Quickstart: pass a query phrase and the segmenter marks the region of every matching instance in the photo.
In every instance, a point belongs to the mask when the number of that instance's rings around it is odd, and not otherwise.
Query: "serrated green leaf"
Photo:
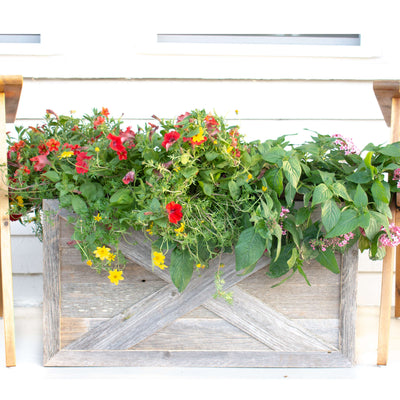
[[[75,213],[79,215],[84,215],[88,213],[88,210],[87,205],[83,199],[81,197],[77,196],[72,196],[72,200],[71,201],[72,207]]]
[[[328,232],[335,227],[335,226],[338,222],[340,217],[340,210],[335,201],[331,199],[326,201],[322,204],[321,211],[321,219],[324,226],[327,232]]]
[[[283,173],[281,169],[272,169],[266,173],[266,179],[268,186],[274,190],[278,195],[279,196],[282,194],[283,190]]]
[[[375,180],[372,185],[371,187],[371,191],[373,198],[375,202],[382,202],[388,204],[390,200],[387,196],[387,191],[381,181]]]
[[[283,170],[286,178],[291,185],[296,189],[301,175],[301,166],[299,162],[296,157],[292,157],[287,160],[283,161]]]
[[[231,180],[230,182],[229,180],[228,186],[231,197],[235,200],[239,198],[241,191],[240,187],[238,186],[236,182]]]
[[[296,225],[301,225],[307,221],[311,214],[311,210],[307,207],[303,207],[296,211],[295,221]]]
[[[356,190],[354,197],[354,203],[357,208],[362,208],[367,206],[368,204],[368,199],[367,195],[363,189],[360,184],[358,184]]]
[[[48,172],[41,174],[44,176],[54,183],[60,181],[60,178],[59,174],[55,171],[46,171]]]
[[[333,195],[331,191],[326,184],[322,183],[321,183],[314,189],[312,197],[312,206],[319,204],[328,200],[332,198]]]
[[[345,234],[351,232],[359,226],[360,219],[357,213],[354,209],[347,209],[341,211],[340,217],[336,225],[332,230],[327,233],[326,238],[331,238]]]
[[[348,201],[352,201],[352,198],[350,197],[344,184],[338,181],[334,183],[331,186],[334,193],[337,197],[340,197]]]

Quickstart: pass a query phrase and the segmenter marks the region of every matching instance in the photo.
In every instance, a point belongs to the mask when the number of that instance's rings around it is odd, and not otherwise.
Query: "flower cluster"
[[[269,140],[246,142],[238,126],[232,126],[220,116],[201,110],[186,112],[170,120],[156,118],[139,128],[125,127],[123,119],[113,119],[105,107],[81,118],[59,115],[48,109],[44,123],[36,127],[17,128],[17,135],[8,137],[8,174],[11,221],[35,222],[37,233],[41,233],[42,199],[58,199],[61,207],[73,212],[74,233],[69,244],[79,249],[84,263],[98,272],[107,271],[109,281],[116,285],[124,279],[122,275],[126,261],[120,247],[121,240],[128,240],[131,229],[141,232],[152,244],[152,262],[155,267],[168,270],[174,283],[180,291],[184,290],[193,275],[209,267],[209,262],[223,252],[235,252],[236,269],[239,273],[250,271],[264,254],[271,257],[267,275],[276,278],[297,270],[304,274],[303,262],[315,258],[334,273],[340,271],[333,251],[345,249],[360,238],[360,249],[370,249],[372,257],[384,256],[384,246],[398,245],[400,235],[397,228],[391,225],[389,233],[380,231],[381,225],[388,226],[390,195],[400,189],[400,157],[396,157],[397,145],[371,146],[365,159],[361,156],[351,140],[338,135],[316,135],[311,141],[298,146],[289,143],[285,136]],[[221,289],[222,276],[218,272],[218,294],[230,295]],[[384,181],[392,171],[394,180]],[[319,217],[314,217],[317,209],[321,210]]]
[[[333,138],[337,138],[334,143],[339,146],[340,150],[344,151],[345,155],[354,154],[359,154],[359,150],[355,145],[352,139],[350,138],[344,138],[342,135],[338,134],[333,134],[332,136]]]
[[[389,225],[389,234],[387,233],[382,234],[379,238],[380,246],[387,247],[387,246],[391,247],[395,247],[399,245],[400,243],[400,227],[395,225],[394,223],[393,223]],[[383,226],[380,230],[385,232],[385,228]]]
[[[343,248],[348,245],[350,241],[354,238],[353,232],[349,232],[349,233],[341,235],[340,236],[326,239],[327,238],[314,239],[310,241],[310,245],[313,250],[320,250],[324,252],[329,248],[335,251]]]

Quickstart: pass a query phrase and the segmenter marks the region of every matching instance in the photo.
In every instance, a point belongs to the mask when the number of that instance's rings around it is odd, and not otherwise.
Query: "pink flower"
[[[135,171],[133,170],[127,173],[122,180],[125,185],[126,183],[126,185],[134,181],[135,179]]]
[[[47,155],[38,155],[38,156],[31,158],[30,161],[35,162],[34,166],[34,170],[37,171],[42,171],[45,166],[51,164],[49,160],[47,159]]]

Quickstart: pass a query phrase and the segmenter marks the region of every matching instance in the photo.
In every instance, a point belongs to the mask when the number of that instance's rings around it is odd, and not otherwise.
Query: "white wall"
[[[17,125],[34,125],[49,108],[60,114],[76,110],[78,114],[90,112],[92,108],[108,107],[113,116],[123,115],[126,122],[134,127],[149,119],[154,114],[162,118],[172,118],[192,108],[213,110],[240,125],[249,138],[265,138],[297,133],[301,143],[308,135],[304,128],[328,134],[337,133],[352,138],[361,149],[367,142],[382,143],[388,140],[389,131],[384,122],[372,89],[372,81],[382,79],[400,79],[400,54],[398,50],[397,22],[399,5],[396,0],[370,1],[336,1],[327,6],[325,2],[315,1],[212,1],[192,2],[172,0],[167,2],[153,1],[140,2],[116,0],[112,3],[99,1],[78,2],[74,0],[60,3],[24,0],[9,2],[2,6],[3,19],[0,25],[0,33],[39,33],[43,36],[41,45],[0,45],[0,74],[20,74],[24,76],[24,84],[16,121]],[[361,33],[361,47],[303,46],[181,45],[164,45],[156,42],[156,33]],[[41,300],[41,248],[36,240],[13,224],[12,232],[14,283],[17,305]],[[379,303],[381,263],[371,263],[363,254],[359,267],[359,304],[374,305]]]

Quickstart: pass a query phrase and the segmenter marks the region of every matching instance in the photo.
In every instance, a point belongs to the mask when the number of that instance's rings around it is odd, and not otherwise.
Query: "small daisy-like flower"
[[[262,186],[262,191],[265,191],[263,192],[267,191],[267,187],[266,186]]]
[[[17,203],[18,201],[18,206],[22,207],[24,206],[24,202],[22,196],[21,197],[20,195],[16,197]]]
[[[74,154],[74,152],[72,151],[65,151],[63,152],[59,155],[58,156],[59,159],[68,158],[72,157]]]
[[[168,268],[168,266],[164,264],[160,264],[162,265],[158,265],[159,268],[163,270],[166,268]]]
[[[110,270],[109,273],[108,280],[109,278],[110,282],[115,284],[116,285],[120,284],[119,283],[119,281],[124,280],[124,278],[122,275],[123,271],[119,271],[115,269],[116,270]]]
[[[100,152],[100,151],[99,147],[95,147],[95,152]]]
[[[247,181],[246,179],[247,182],[251,180],[253,177],[251,173],[249,173],[247,177]]]
[[[97,222],[101,220],[102,218],[99,213],[95,216],[94,217],[94,218]]]
[[[164,264],[165,257],[163,253],[154,251],[153,254],[153,263],[161,268],[161,265],[165,265]]]
[[[88,266],[92,266],[93,264],[94,263],[90,260],[87,260],[86,263]]]
[[[104,246],[100,247],[97,247],[95,251],[93,251],[94,255],[98,258],[103,261],[103,260],[108,259],[110,252],[110,248],[107,248]]]
[[[204,266],[206,265],[200,263],[196,264],[196,267],[200,269],[204,269],[206,267]]]
[[[116,256],[115,254],[111,253],[110,252],[106,258],[109,262],[111,262],[115,260]]]
[[[173,230],[178,234],[179,234],[183,232],[185,228],[185,224],[183,223],[181,223],[179,228]]]

